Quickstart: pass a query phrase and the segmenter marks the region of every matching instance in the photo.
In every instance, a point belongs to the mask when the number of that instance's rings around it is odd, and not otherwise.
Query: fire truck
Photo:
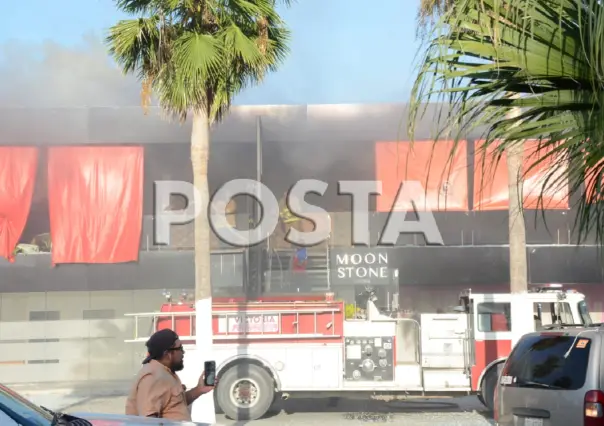
[[[492,408],[494,391],[500,369],[516,342],[523,334],[558,324],[592,324],[583,294],[571,290],[565,291],[559,285],[543,285],[523,294],[481,294],[467,290],[462,292],[451,313],[421,314],[419,318],[394,318],[378,311],[374,296],[368,299],[365,318],[346,319],[344,302],[333,300],[333,293],[307,298],[261,298],[255,301],[215,299],[213,303],[213,352],[220,384],[214,393],[216,404],[226,415],[237,420],[253,420],[263,417],[277,397],[286,398],[297,393],[311,393],[316,396],[348,392],[358,392],[414,395],[428,397],[476,394],[484,405]],[[147,317],[152,331],[164,328],[175,329],[186,348],[186,357],[195,357],[195,312],[191,303],[170,303],[163,304],[160,312],[127,314],[135,319],[135,337],[128,342],[144,342],[149,336],[139,336],[139,320]],[[181,375],[183,383],[196,383],[199,371],[187,373],[186,366]]]

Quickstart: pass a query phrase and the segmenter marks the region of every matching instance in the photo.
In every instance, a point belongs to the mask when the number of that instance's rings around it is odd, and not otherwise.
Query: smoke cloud
[[[74,46],[66,46],[50,41],[38,44],[30,44],[14,41],[0,45],[0,108],[55,108],[140,106],[140,85],[135,76],[129,75],[125,76],[108,55],[106,48],[98,34],[87,34]],[[288,142],[265,144],[264,176],[268,180],[267,184],[280,194],[299,179],[318,178],[331,182],[328,191],[332,198],[337,190],[335,182],[340,179],[371,179],[373,175],[372,147],[369,143],[353,144],[335,140],[326,145],[311,141],[302,145]],[[213,160],[210,168],[211,180],[218,184],[240,176],[255,177],[255,146],[249,145],[216,144],[212,149]],[[189,146],[182,144],[174,146],[146,146],[148,175],[153,179],[172,178],[189,179]],[[259,96],[266,86],[252,90]]]
[[[37,45],[14,41],[0,45],[0,107],[34,107],[38,108],[53,107],[120,106],[135,106],[140,104],[140,87],[134,76],[124,76],[108,56],[106,48],[98,36],[86,35],[76,46],[64,46],[50,41]]]

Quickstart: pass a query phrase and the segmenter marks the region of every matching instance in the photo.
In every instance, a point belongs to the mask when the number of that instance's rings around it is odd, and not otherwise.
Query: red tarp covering
[[[29,215],[34,187],[38,162],[38,150],[34,147],[0,147],[0,256],[13,260],[13,252],[23,232]]]
[[[593,169],[586,170],[586,178],[584,182],[585,186],[585,193],[586,201],[591,204],[593,203],[602,201],[603,198],[604,178],[603,176],[597,174],[603,165],[604,160],[600,160],[597,164]],[[597,183],[598,186],[594,187],[594,183]]]
[[[143,197],[143,170],[144,152],[142,147],[105,146],[93,147],[53,147],[49,149],[48,160],[48,191],[53,264],[66,263],[118,263],[138,260],[139,246],[141,234]]]
[[[566,177],[567,165],[560,160],[549,157],[529,171],[530,166],[539,161],[541,155],[538,151],[539,142],[535,140],[526,140],[524,146],[523,169],[524,176],[523,192],[525,209],[534,209],[563,210],[569,208],[569,190]],[[488,146],[486,153],[480,144],[485,142],[478,141],[475,156],[474,183],[474,210],[507,210],[509,203],[509,187],[506,156],[504,152],[495,166],[494,158],[496,147],[492,145]],[[546,191],[542,195],[541,204],[539,204],[539,197],[543,189],[544,182],[555,166],[555,177],[551,177]],[[567,185],[561,185],[557,182],[565,182]]]
[[[414,208],[410,205],[398,205],[392,208],[399,190],[400,184],[404,181],[418,181],[424,189],[423,193],[418,195],[416,203],[417,210],[448,211],[468,211],[468,194],[467,175],[468,171],[466,141],[459,141],[456,147],[454,141],[438,141],[435,145],[434,141],[417,141],[412,146],[410,142],[376,142],[375,147],[377,180],[382,182],[382,194],[377,197],[377,212],[389,212],[403,209],[408,211]],[[455,151],[453,158],[449,157],[455,146]]]

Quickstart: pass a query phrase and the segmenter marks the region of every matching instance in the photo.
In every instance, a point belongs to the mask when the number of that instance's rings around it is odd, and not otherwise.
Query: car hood
[[[185,421],[178,421],[145,417],[122,415],[113,414],[72,412],[68,414],[88,420],[95,426],[141,426],[152,425],[175,426],[212,426],[211,424]]]

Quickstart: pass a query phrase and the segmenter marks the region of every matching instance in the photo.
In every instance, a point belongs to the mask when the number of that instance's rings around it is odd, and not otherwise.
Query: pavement
[[[217,415],[217,423],[221,426],[265,426],[289,425],[293,426],[319,423],[323,426],[348,426],[364,424],[399,424],[407,426],[480,426],[494,424],[489,414],[476,397],[470,397],[442,399],[371,399],[364,396],[351,394],[343,398],[291,398],[286,401],[279,400],[271,409],[263,419],[246,422],[237,422],[227,418],[223,415]],[[115,391],[96,392],[95,396],[88,392],[70,392],[66,389],[60,390],[25,390],[17,390],[33,402],[51,409],[69,412],[85,412],[123,414],[125,400],[125,396]]]

